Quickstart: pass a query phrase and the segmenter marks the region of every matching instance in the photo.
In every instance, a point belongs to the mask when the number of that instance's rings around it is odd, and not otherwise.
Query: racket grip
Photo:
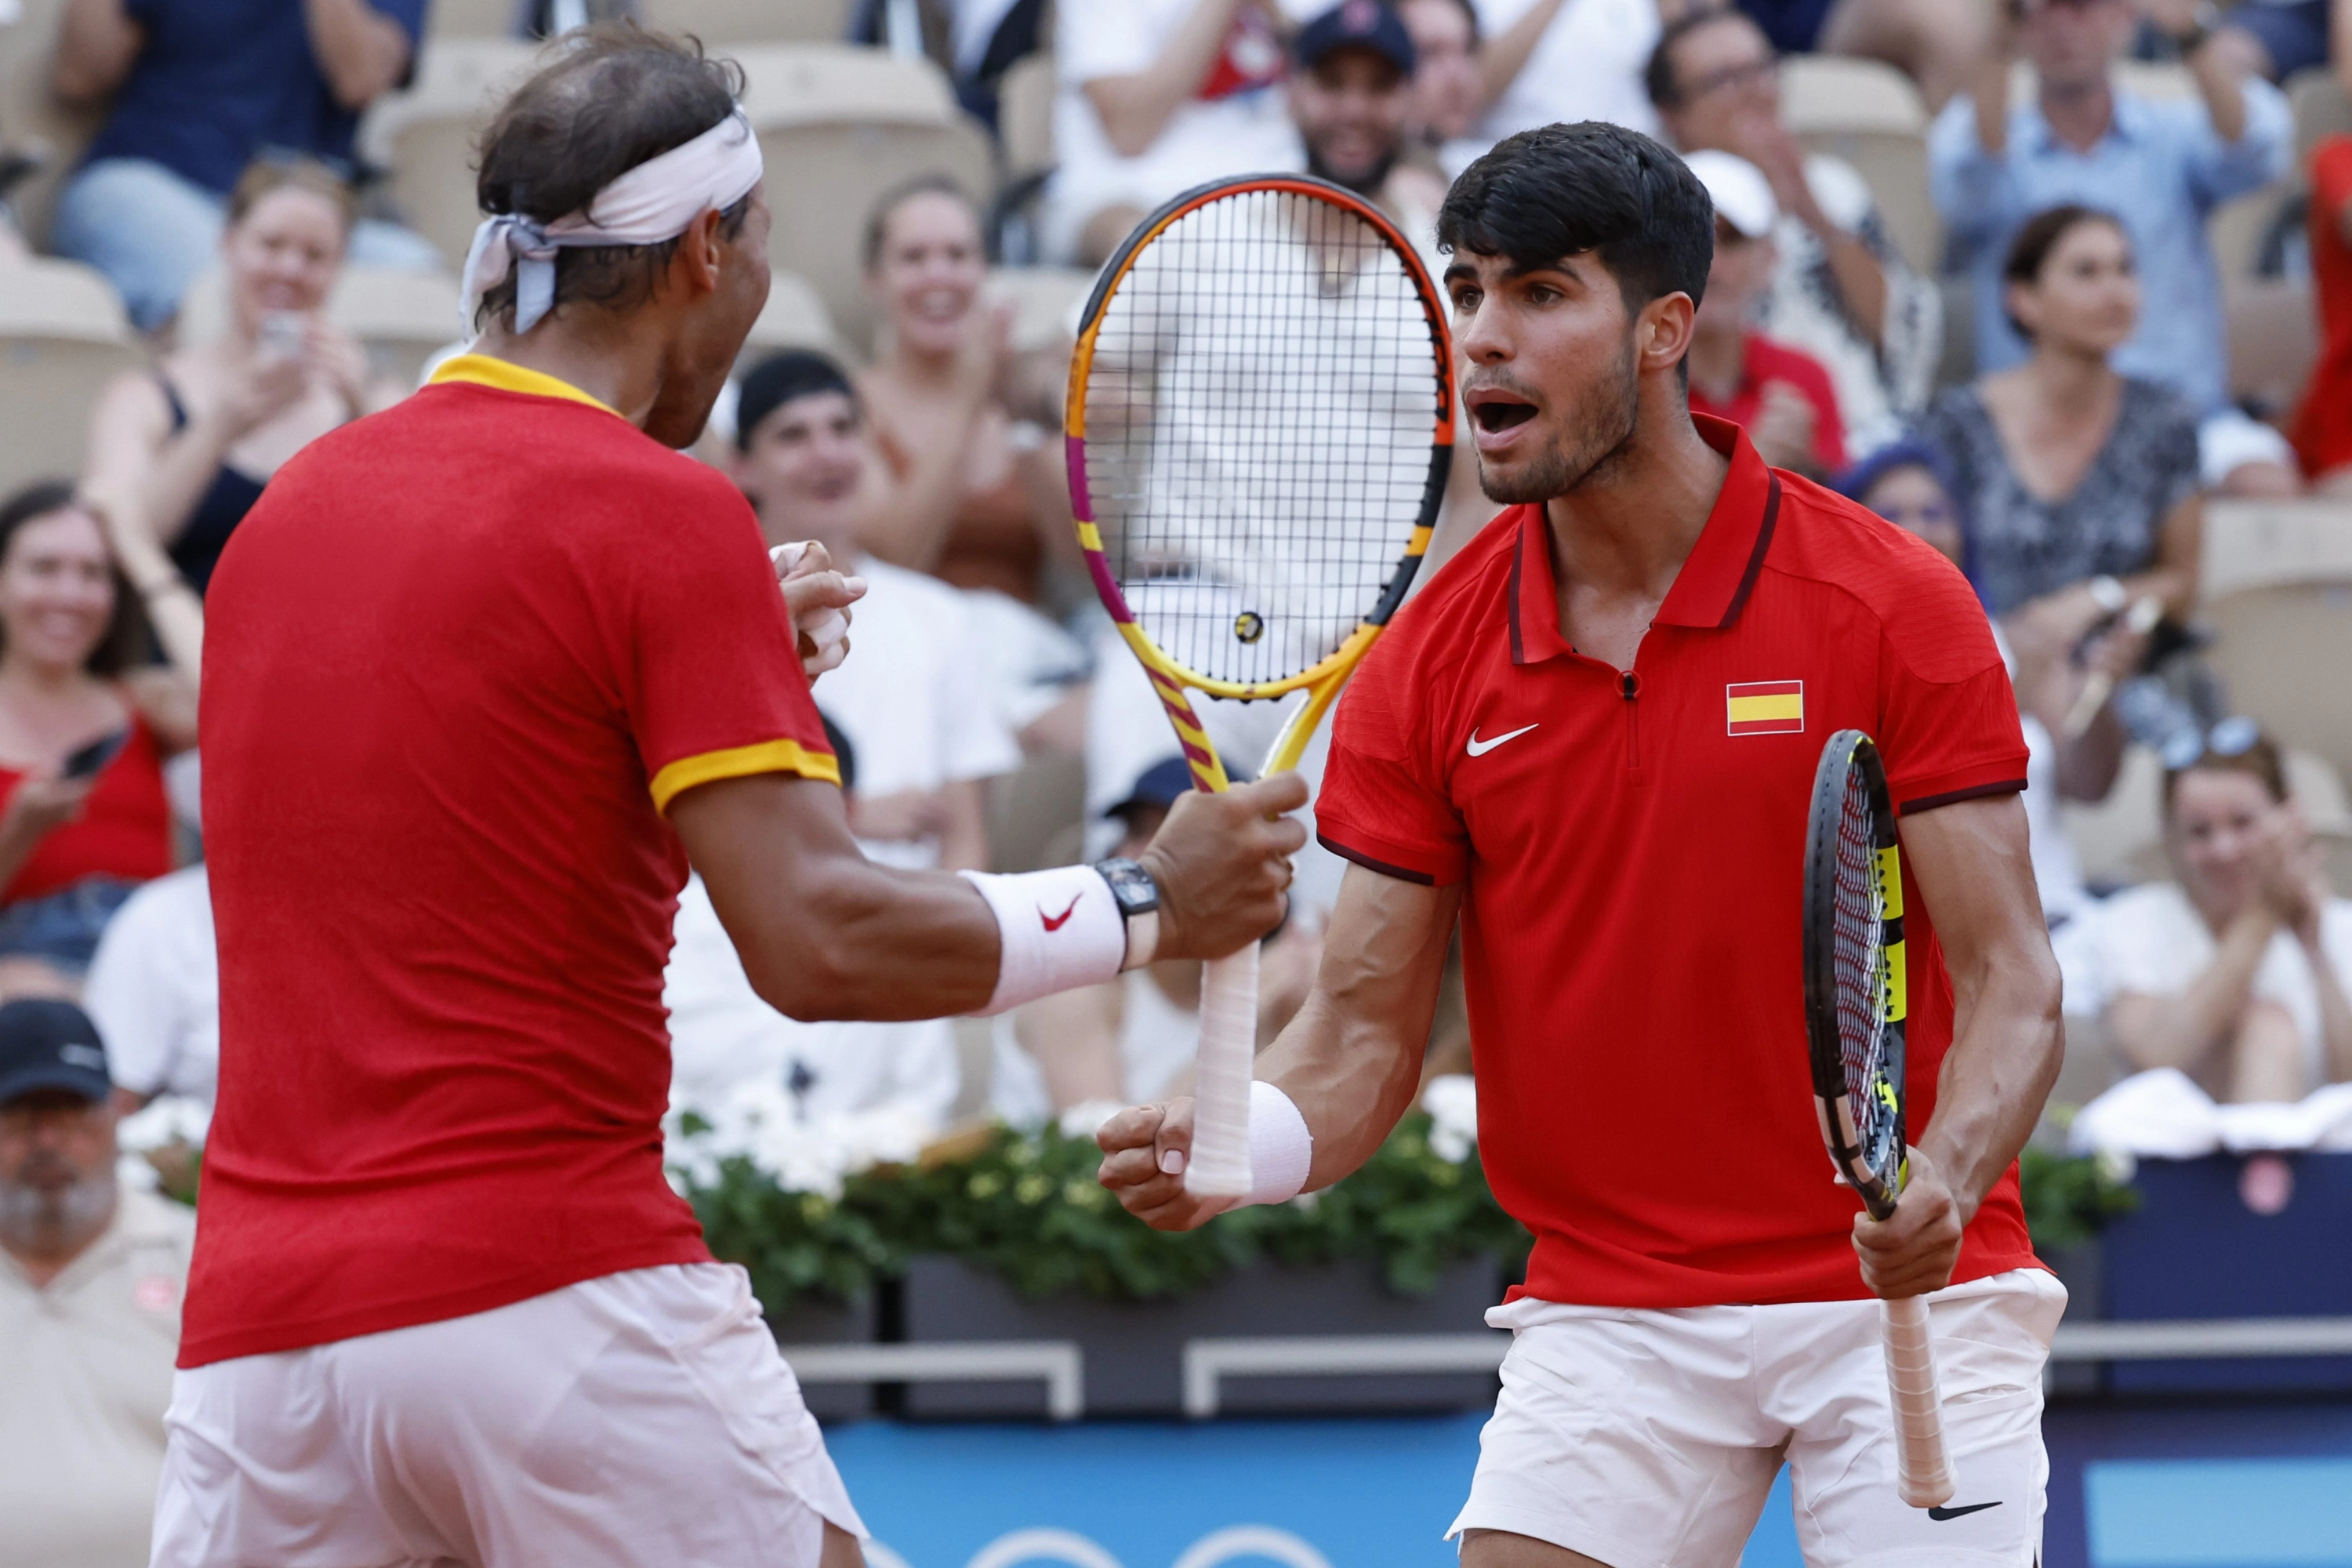
[[[1904,1502],[1915,1508],[1929,1508],[1948,1502],[1956,1491],[1946,1449],[1927,1300],[1924,1295],[1882,1300],[1885,1356],[1895,1420],[1899,1491]]]
[[[1251,1191],[1253,1179],[1248,1125],[1250,1088],[1256,1039],[1260,949],[1254,941],[1234,954],[1204,964],[1196,1074],[1193,1136],[1184,1181],[1187,1192],[1203,1197],[1244,1197]]]

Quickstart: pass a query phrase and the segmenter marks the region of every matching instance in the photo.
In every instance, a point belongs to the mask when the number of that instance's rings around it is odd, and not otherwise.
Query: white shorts
[[[1467,1502],[1452,1530],[1514,1532],[1578,1552],[1616,1568],[1734,1568],[1783,1459],[1791,1467],[1798,1539],[1811,1568],[1902,1563],[1912,1568],[2033,1568],[2040,1546],[2048,1464],[2041,1437],[2042,1372],[2067,1294],[2052,1275],[2021,1269],[1941,1290],[1929,1297],[1948,1446],[1958,1491],[1935,1513],[1904,1505],[1895,1490],[1894,1432],[1882,1352],[1881,1309],[1877,1300],[1645,1310],[1571,1306],[1526,1299],[1490,1310],[1488,1323],[1516,1331]]]
[[[152,1560],[154,1568],[391,1568],[426,1564],[497,1568],[592,1563],[608,1568],[816,1568],[825,1522],[865,1535],[791,1371],[777,1352],[740,1268],[701,1263],[616,1273],[479,1314],[182,1371],[175,1379]]]

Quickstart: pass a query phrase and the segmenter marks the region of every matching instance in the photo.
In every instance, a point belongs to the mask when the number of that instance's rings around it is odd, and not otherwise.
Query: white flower
[[[175,1096],[161,1096],[136,1113],[122,1120],[117,1127],[118,1144],[124,1151],[138,1154],[176,1144],[198,1149],[205,1142],[212,1111],[199,1100]]]
[[[1123,1103],[1108,1100],[1093,1100],[1080,1102],[1061,1112],[1057,1120],[1060,1132],[1065,1138],[1090,1140],[1108,1120],[1127,1108]]]
[[[724,1160],[742,1156],[782,1190],[837,1198],[846,1177],[879,1164],[912,1163],[932,1130],[927,1117],[901,1104],[887,1103],[866,1110],[803,1120],[793,1097],[782,1083],[762,1079],[742,1083],[713,1108],[692,1108],[708,1128],[689,1134],[683,1128],[684,1107],[674,1107],[666,1122],[666,1163],[692,1184],[715,1184]]]
[[[1431,1151],[1450,1163],[1460,1164],[1475,1150],[1477,1136],[1476,1096],[1474,1079],[1467,1075],[1445,1075],[1431,1079],[1423,1096],[1422,1106],[1433,1119],[1429,1139]]]

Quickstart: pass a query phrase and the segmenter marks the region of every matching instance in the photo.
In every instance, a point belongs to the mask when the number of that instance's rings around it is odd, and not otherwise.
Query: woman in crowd
[[[2141,300],[2129,241],[2115,217],[2071,204],[2042,212],[2022,225],[2003,265],[2007,310],[2033,350],[2027,362],[1939,396],[1923,431],[1944,452],[1973,540],[1972,577],[1990,611],[2003,623],[2021,662],[2073,657],[2091,634],[2140,600],[2153,597],[2174,620],[2184,617],[2195,596],[2201,521],[2195,413],[2176,393],[2112,370],[2108,356],[2134,331]]]
[[[2249,718],[2229,718],[2169,758],[2164,785],[2165,842],[2176,880],[2142,885],[2116,894],[2097,908],[2084,931],[2114,1047],[2134,1070],[2178,1068],[2221,1102],[2293,1101],[2322,1084],[2352,1079],[2352,903],[2331,896],[2317,846],[2286,791],[2281,753]]]
[[[919,179],[883,197],[870,219],[865,247],[868,288],[881,317],[877,360],[859,383],[881,468],[860,528],[866,547],[887,562],[936,574],[961,587],[994,589],[1033,606],[1041,599],[1045,564],[1054,552],[1076,554],[1061,451],[1042,426],[1058,417],[1053,407],[1027,410],[1043,419],[1025,419],[1013,408],[1018,363],[1009,348],[1010,315],[982,300],[987,267],[979,216],[968,195],[943,175]]]
[[[158,624],[185,621],[193,610],[187,588],[149,537],[132,537],[121,556],[137,588],[118,569],[107,520],[62,482],[33,486],[0,506],[0,994],[73,993],[107,921],[136,885],[173,868],[172,821],[163,774],[163,759],[194,742],[194,672],[168,664],[125,673],[148,647],[139,600],[153,603]],[[113,529],[118,535],[137,535],[134,522]]]
[[[228,330],[215,342],[183,345],[154,370],[127,373],[105,391],[93,410],[89,444],[91,483],[134,500],[179,569],[201,595],[226,542],[276,469],[312,439],[396,397],[370,384],[366,355],[355,341],[329,324],[320,312],[340,269],[357,209],[349,186],[321,164],[299,160],[256,163],[230,195],[221,252],[228,295]]]

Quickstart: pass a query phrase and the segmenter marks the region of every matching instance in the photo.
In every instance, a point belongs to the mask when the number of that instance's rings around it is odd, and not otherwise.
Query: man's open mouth
[[[1533,404],[1510,393],[1498,390],[1480,390],[1469,394],[1465,400],[1471,417],[1483,432],[1498,433],[1510,429],[1532,418],[1538,411]]]

